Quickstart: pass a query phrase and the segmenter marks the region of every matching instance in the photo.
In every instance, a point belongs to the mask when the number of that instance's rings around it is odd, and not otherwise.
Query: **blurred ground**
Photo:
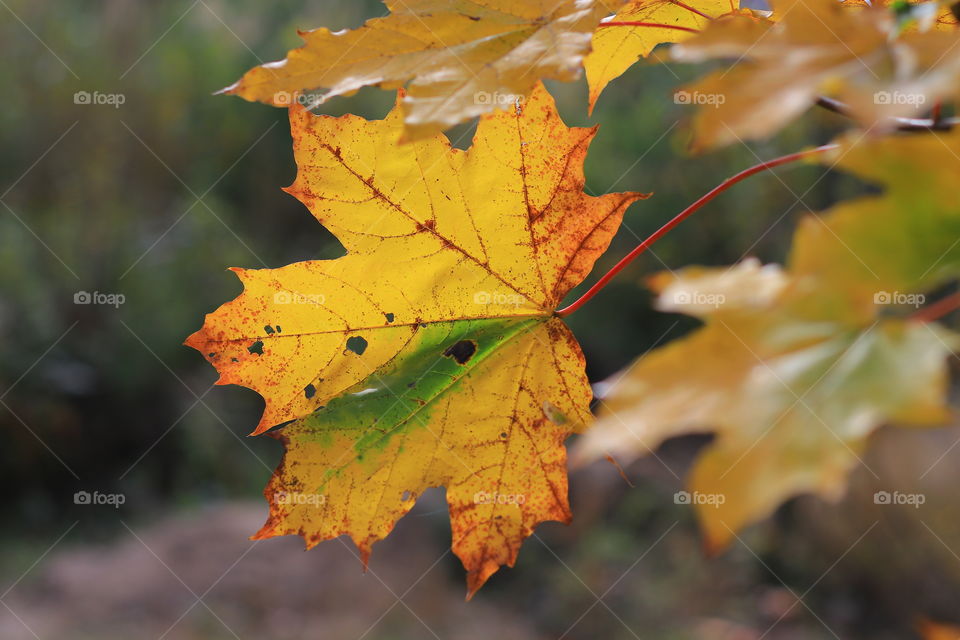
[[[680,440],[628,470],[633,489],[608,465],[599,465],[572,477],[573,526],[545,525],[523,548],[517,568],[496,575],[469,605],[463,603],[463,572],[452,556],[441,492],[430,493],[375,552],[370,573],[362,575],[349,547],[333,540],[304,555],[298,539],[247,542],[266,514],[259,493],[281,454],[275,440],[246,437],[263,405],[250,390],[211,387],[217,375],[197,354],[180,345],[209,311],[240,292],[229,266],[260,267],[339,255],[342,249],[282,188],[294,177],[285,112],[212,94],[250,67],[297,46],[296,27],[352,27],[385,9],[373,0],[312,3],[207,0],[161,3],[3,0],[0,4],[0,85],[5,104],[0,111],[0,428],[0,482],[6,490],[0,505],[0,637],[87,640],[139,638],[585,638],[704,639],[909,638],[917,616],[960,622],[957,429],[885,432],[854,478],[854,491],[840,506],[805,497],[790,503],[719,558],[705,558],[690,510],[672,499],[701,439]],[[591,119],[585,114],[585,84],[550,85],[569,125],[602,124],[586,166],[591,193],[635,189],[656,194],[632,207],[599,272],[696,197],[742,167],[831,138],[837,117],[813,112],[772,141],[691,158],[685,154],[687,110],[670,99],[671,90],[698,71],[675,65],[637,66],[608,88]],[[729,264],[748,254],[780,262],[798,217],[866,187],[816,166],[797,166],[754,178],[722,196],[623,273],[616,282],[570,320],[596,382],[614,373],[655,344],[680,336],[693,322],[653,311],[640,279],[657,270],[694,263]],[[393,99],[387,92],[367,90],[325,106],[326,112],[381,117]],[[928,501],[919,508],[873,504],[876,490],[922,491]],[[75,503],[76,492],[123,495],[121,507]],[[78,103],[78,91],[124,97],[120,105]],[[81,293],[122,296],[121,304],[83,304]],[[470,144],[471,125],[449,133],[458,146]]]
[[[838,505],[807,497],[793,503],[778,519],[745,533],[730,550],[712,559],[701,552],[695,525],[684,506],[666,505],[666,494],[678,487],[668,470],[689,462],[681,447],[665,447],[660,463],[641,462],[629,471],[639,486],[631,490],[609,465],[597,465],[574,475],[573,505],[577,516],[574,526],[544,525],[525,547],[517,568],[501,572],[470,603],[464,602],[463,571],[449,550],[442,491],[428,492],[390,538],[377,546],[366,574],[348,540],[329,541],[306,553],[295,536],[250,543],[243,534],[255,531],[264,520],[265,506],[258,503],[219,503],[130,523],[114,513],[121,527],[108,543],[95,544],[59,543],[2,598],[8,610],[0,612],[0,638],[17,640],[35,637],[108,640],[147,637],[193,640],[259,637],[281,640],[307,638],[442,638],[446,639],[655,638],[698,640],[798,640],[810,638],[907,638],[921,615],[941,620],[957,620],[956,595],[960,590],[960,512],[953,497],[939,488],[959,482],[959,427],[915,433],[885,429],[853,479],[851,493]],[[875,504],[874,492],[893,488],[929,497],[920,507]]]

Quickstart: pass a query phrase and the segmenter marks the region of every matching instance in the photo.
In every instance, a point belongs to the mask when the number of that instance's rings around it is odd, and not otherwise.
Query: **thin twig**
[[[566,307],[555,312],[557,317],[566,317],[577,310],[603,289],[612,278],[657,241],[680,223],[718,195],[737,183],[757,173],[813,155],[837,148],[837,143],[822,146],[794,153],[763,162],[748,168],[727,179],[702,196],[644,240],[616,264],[576,301]]]
[[[943,298],[917,311],[910,316],[910,320],[923,323],[931,322],[939,319],[960,307],[960,290]]]
[[[930,118],[915,118],[895,117],[891,118],[897,123],[896,129],[900,131],[946,131],[952,129],[955,125],[960,124],[960,118],[944,118],[940,117]],[[854,117],[847,105],[837,100],[820,95],[816,103],[820,107],[847,117]]]

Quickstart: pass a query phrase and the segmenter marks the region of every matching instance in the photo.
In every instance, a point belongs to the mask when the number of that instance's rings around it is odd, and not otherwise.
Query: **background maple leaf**
[[[768,20],[750,14],[732,15],[710,24],[700,35],[671,48],[672,58],[686,63],[721,58],[734,62],[733,67],[720,69],[682,89],[690,104],[699,104],[694,126],[693,147],[702,149],[770,136],[813,105],[821,94],[838,98],[862,125],[877,132],[896,128],[895,118],[913,116],[930,109],[938,100],[956,97],[960,78],[960,64],[952,53],[960,42],[960,35],[950,24],[923,34],[915,29],[904,30],[889,7],[852,5],[831,0],[773,0],[773,16]]]
[[[616,0],[543,0],[509,3],[487,0],[443,2],[435,0],[392,0],[386,3],[391,15],[371,20],[358,29],[332,32],[325,28],[303,32],[305,45],[288,53],[287,59],[255,68],[224,92],[280,106],[287,106],[303,91],[325,88],[322,99],[350,94],[364,86],[374,85],[389,89],[406,86],[408,90],[404,103],[404,135],[410,139],[422,138],[491,110],[509,108],[517,99],[524,100],[539,79],[574,80],[579,74],[583,57],[589,50],[592,33],[603,16],[620,3]]]
[[[710,547],[726,546],[740,528],[770,514],[785,499],[800,492],[815,492],[836,500],[844,493],[846,474],[860,463],[868,435],[885,422],[942,425],[951,415],[946,406],[947,358],[957,346],[957,336],[935,325],[888,316],[891,307],[923,304],[923,294],[960,275],[960,208],[953,192],[960,138],[956,132],[936,137],[867,138],[860,133],[847,135],[827,162],[884,185],[884,194],[842,202],[824,214],[809,217],[798,227],[787,271],[750,261],[725,269],[661,274],[652,281],[661,309],[701,317],[706,326],[640,360],[615,379],[604,398],[606,418],[584,437],[578,455],[582,460],[617,452],[627,459],[653,451],[666,437],[712,429],[719,435],[690,472],[690,495],[705,497],[696,507]]]
[[[737,9],[740,4],[734,0],[693,0],[689,2],[680,2],[672,0],[632,0],[619,7],[612,7],[616,12],[606,20],[614,22],[641,22],[666,25],[673,28],[663,28],[647,26],[630,26],[599,28],[594,32],[591,42],[591,50],[583,62],[589,89],[589,102],[591,112],[605,87],[640,59],[646,57],[660,44],[681,41],[690,37],[710,21]]]

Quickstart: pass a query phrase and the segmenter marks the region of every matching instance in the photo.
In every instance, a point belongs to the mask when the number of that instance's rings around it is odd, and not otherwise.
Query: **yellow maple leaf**
[[[842,495],[848,472],[858,464],[869,434],[887,419],[925,425],[942,423],[948,416],[944,403],[947,380],[948,333],[927,326],[895,319],[856,322],[845,308],[826,313],[817,292],[774,266],[748,261],[729,270],[691,268],[654,279],[661,310],[697,315],[707,323],[703,328],[652,353],[612,381],[597,423],[578,444],[577,458],[582,461],[612,454],[625,462],[650,451],[670,436],[708,431],[718,435],[698,459],[687,480],[686,502],[695,505],[709,549],[725,547],[737,530],[768,515],[787,498],[807,491],[836,499]]]
[[[787,269],[751,261],[726,269],[690,268],[651,279],[661,309],[702,318],[705,326],[642,358],[610,382],[596,425],[578,442],[576,458],[582,462],[613,454],[625,463],[652,450],[668,437],[697,432],[717,433],[689,474],[686,498],[695,505],[710,548],[725,546],[737,530],[766,516],[788,497],[808,492],[835,499],[844,491],[848,471],[857,466],[870,434],[884,422],[930,425],[946,421],[947,358],[958,343],[955,333],[907,315],[924,302],[923,294],[960,276],[960,209],[956,197],[956,159],[960,153],[960,134],[865,138],[862,134],[845,136],[833,153],[822,160],[883,186],[883,193],[842,202],[823,214],[803,220],[796,233]]]
[[[700,34],[672,47],[672,58],[686,63],[719,58],[735,60],[733,68],[719,70],[682,89],[685,102],[699,106],[694,123],[694,147],[700,149],[769,136],[803,113],[822,95],[837,98],[864,127],[879,131],[897,126],[896,117],[910,117],[931,109],[936,101],[960,96],[960,59],[953,54],[960,43],[960,34],[954,29],[944,30],[945,23],[927,32],[904,28],[894,11],[881,6],[850,6],[835,0],[772,0],[774,11],[771,20],[745,15],[733,15],[710,23]]]
[[[648,0],[633,0],[628,2],[611,18],[610,22],[643,22],[649,24],[640,26],[621,26],[598,28],[591,39],[592,50],[583,61],[589,88],[589,107],[591,112],[604,88],[614,79],[622,74],[640,58],[648,56],[658,44],[679,42],[691,36],[713,19],[737,9],[737,0]],[[661,27],[649,25],[661,24],[667,26]]]
[[[403,126],[400,102],[383,121],[315,116],[295,105],[290,114],[298,176],[289,189],[343,244],[348,253],[339,259],[303,262],[276,269],[236,270],[245,287],[242,295],[208,315],[203,328],[187,340],[220,370],[220,384],[241,384],[260,392],[267,405],[255,434],[292,420],[270,433],[285,444],[286,456],[267,488],[271,516],[257,537],[299,533],[309,545],[347,533],[365,558],[427,487],[446,486],[453,532],[453,548],[467,568],[470,594],[503,564],[513,565],[520,545],[541,520],[569,521],[563,440],[590,420],[590,390],[577,341],[553,312],[566,293],[586,276],[617,230],[624,210],[643,193],[619,193],[595,197],[584,194],[583,159],[596,130],[565,127],[548,92],[538,83],[522,106],[482,116],[472,148],[465,152],[452,148],[443,134],[404,145],[398,139]]]
[[[387,89],[407,87],[403,103],[405,139],[422,138],[491,110],[507,108],[528,95],[540,78],[570,81],[580,76],[583,56],[589,51],[591,36],[599,21],[623,0],[541,0],[518,2],[514,0],[387,0],[390,16],[369,20],[359,29],[331,32],[325,27],[301,33],[305,46],[290,51],[285,60],[256,67],[224,91],[251,100],[282,106],[289,105],[299,92],[323,88],[327,91],[317,101],[350,94],[367,85]]]

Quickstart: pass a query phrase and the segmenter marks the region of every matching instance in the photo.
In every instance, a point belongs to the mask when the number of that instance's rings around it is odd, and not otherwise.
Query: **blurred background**
[[[386,9],[372,0],[312,2],[232,0],[49,2],[0,0],[0,133],[0,430],[0,482],[6,486],[0,540],[0,638],[116,639],[325,638],[596,638],[692,639],[913,638],[921,618],[960,623],[959,429],[881,430],[842,503],[795,499],[716,558],[704,555],[692,510],[672,497],[705,437],[676,440],[621,473],[606,463],[575,472],[571,478],[573,525],[544,524],[523,547],[517,567],[498,572],[470,603],[464,603],[464,572],[449,550],[449,526],[441,489],[426,493],[389,539],[378,544],[366,575],[348,542],[330,540],[304,555],[299,537],[249,542],[268,512],[260,493],[281,455],[279,442],[248,436],[263,406],[255,392],[235,387],[212,388],[216,372],[182,342],[214,308],[241,292],[228,267],[277,267],[299,260],[337,257],[343,250],[297,201],[280,191],[295,175],[285,111],[211,93],[299,43],[296,28],[353,28]],[[703,71],[678,65],[637,65],[609,87],[588,119],[585,82],[550,85],[568,125],[602,125],[587,162],[588,191],[654,190],[653,198],[635,204],[593,279],[659,225],[727,176],[754,163],[830,139],[841,124],[833,114],[813,112],[772,140],[692,158],[686,153],[688,108],[671,100],[672,89]],[[653,311],[642,278],[668,266],[733,263],[746,255],[782,262],[798,217],[867,188],[850,178],[814,165],[796,165],[758,176],[723,195],[639,260],[569,322],[586,351],[591,381],[603,380],[649,349],[692,329],[694,321]],[[322,107],[325,113],[383,117],[393,95],[372,89]],[[892,487],[925,493],[922,507],[873,504],[872,494]],[[475,124],[448,132],[457,146],[468,147]],[[85,504],[84,493],[111,496],[106,504]]]

